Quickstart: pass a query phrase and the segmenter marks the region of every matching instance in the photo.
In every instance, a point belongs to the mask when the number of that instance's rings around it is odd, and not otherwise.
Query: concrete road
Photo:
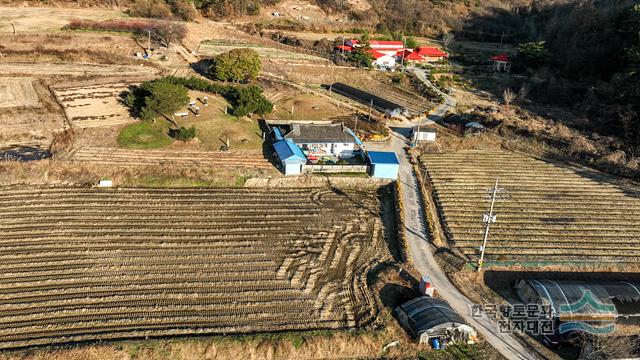
[[[422,274],[429,275],[438,294],[451,305],[454,310],[459,314],[475,329],[501,354],[509,360],[522,359],[538,359],[543,358],[533,349],[519,341],[514,334],[500,334],[498,322],[485,316],[481,317],[471,317],[471,308],[473,303],[454,286],[436,262],[432,253],[434,249],[428,240],[428,228],[420,191],[417,184],[417,179],[404,148],[410,144],[408,138],[411,127],[416,124],[406,123],[390,124],[392,131],[391,140],[385,144],[365,144],[368,150],[394,151],[398,155],[400,162],[399,179],[402,190],[402,197],[404,205],[405,231],[410,257],[416,269]],[[436,121],[448,111],[454,111],[456,102],[454,98],[443,93],[445,101],[432,112],[430,119]],[[417,68],[416,75],[428,83],[425,73]]]

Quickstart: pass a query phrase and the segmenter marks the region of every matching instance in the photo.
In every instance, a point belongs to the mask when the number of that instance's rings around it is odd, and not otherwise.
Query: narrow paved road
[[[404,148],[409,144],[408,135],[413,124],[391,124],[392,138],[388,144],[366,144],[368,150],[376,150],[395,151],[400,161],[399,179],[401,183],[404,210],[406,239],[412,261],[415,267],[419,272],[430,276],[437,292],[444,299],[501,354],[509,360],[522,359],[541,359],[528,346],[523,344],[513,334],[500,334],[497,321],[486,317],[471,317],[471,307],[473,303],[467,298],[451,283],[446,275],[435,261],[432,251],[434,250],[428,240],[428,228],[420,191],[417,184],[417,179]],[[456,101],[449,95],[442,93],[446,101],[431,113],[430,119],[436,121],[446,113],[455,109]],[[427,83],[426,74],[422,71],[415,71],[416,75]]]

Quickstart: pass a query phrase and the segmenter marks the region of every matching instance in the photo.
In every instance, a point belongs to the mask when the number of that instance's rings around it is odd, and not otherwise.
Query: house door
[[[334,154],[335,146],[335,144],[331,144],[330,153],[333,154]]]

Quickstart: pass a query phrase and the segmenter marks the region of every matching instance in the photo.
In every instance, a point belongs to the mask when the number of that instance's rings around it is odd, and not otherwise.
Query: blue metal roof
[[[300,148],[296,145],[289,139],[283,140],[274,143],[274,148],[277,153],[280,160],[284,162],[285,161],[290,161],[295,162],[306,163],[306,157]]]
[[[373,151],[369,151],[368,154],[369,161],[373,164],[394,164],[399,165],[400,163],[397,156],[395,152],[385,152]]]
[[[276,141],[279,141],[284,139],[284,138],[280,129],[281,128],[276,127],[273,129],[274,135],[274,137]]]

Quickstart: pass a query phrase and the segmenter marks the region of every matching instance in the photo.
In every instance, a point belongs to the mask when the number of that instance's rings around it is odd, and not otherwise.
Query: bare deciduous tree
[[[450,32],[443,35],[442,40],[445,47],[449,47],[454,42],[455,38],[453,33]]]
[[[523,102],[528,95],[530,90],[530,89],[528,84],[523,84],[520,88],[517,95],[519,101]]]
[[[180,41],[185,37],[186,33],[186,29],[184,25],[178,22],[172,21],[163,21],[155,21],[153,27],[151,30],[151,34],[155,41],[168,48],[174,41]]]
[[[582,347],[581,359],[590,360],[602,360],[615,359],[634,358],[638,355],[635,353],[639,350],[638,341],[631,337],[617,336],[609,334],[601,335],[580,334],[573,340],[577,345]]]
[[[503,96],[502,94],[503,100],[505,105],[509,106],[515,99],[517,95],[509,88],[508,88],[503,91]]]

